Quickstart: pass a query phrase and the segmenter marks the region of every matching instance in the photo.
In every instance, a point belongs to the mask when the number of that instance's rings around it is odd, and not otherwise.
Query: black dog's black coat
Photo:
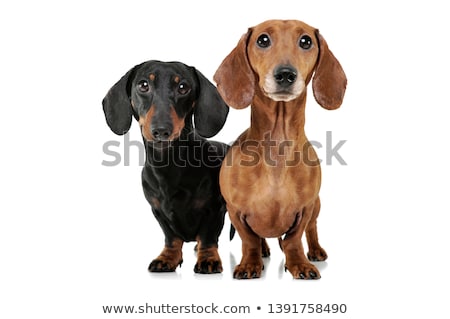
[[[109,91],[103,101],[103,107],[108,125],[118,135],[124,134],[129,130],[133,116],[139,121],[146,151],[146,162],[142,172],[142,181],[145,197],[151,205],[153,212],[165,235],[165,246],[162,252],[149,266],[149,271],[173,271],[182,261],[182,242],[197,241],[197,263],[194,268],[195,273],[214,273],[223,271],[217,250],[218,238],[223,226],[226,208],[219,189],[218,178],[221,164],[227,149],[225,144],[206,140],[205,137],[212,137],[222,128],[228,113],[228,107],[222,100],[213,84],[194,68],[178,62],[148,61],[136,66],[127,72]],[[194,116],[195,129],[192,122]]]

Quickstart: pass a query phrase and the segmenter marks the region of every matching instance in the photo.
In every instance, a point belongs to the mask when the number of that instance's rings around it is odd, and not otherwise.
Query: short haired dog
[[[308,261],[324,261],[327,257],[326,251],[319,245],[317,230],[317,219],[320,208],[319,190],[321,182],[321,172],[318,158],[304,131],[305,118],[306,88],[311,79],[315,100],[326,109],[337,109],[343,100],[347,80],[341,65],[329,49],[326,41],[317,29],[297,20],[269,20],[249,29],[219,67],[214,77],[219,92],[227,104],[238,109],[244,108],[251,104],[251,125],[232,146],[222,166],[220,177],[220,185],[232,223],[242,240],[242,260],[234,269],[234,278],[259,278],[263,269],[262,254],[268,255],[268,248],[264,238],[278,237],[285,256],[285,266],[295,278],[306,279],[321,278],[318,269]],[[302,233],[306,233],[309,251],[306,258],[303,250]]]
[[[142,183],[145,196],[165,235],[165,245],[160,255],[151,262],[148,269],[152,272],[173,272],[182,262],[182,247],[184,242],[196,241],[197,259],[194,269],[195,273],[222,273],[222,265],[218,250],[218,238],[223,227],[226,210],[225,203],[220,193],[218,179],[221,164],[227,149],[225,144],[204,139],[219,133],[228,115],[228,107],[218,93],[215,87],[204,75],[194,68],[178,62],[147,61],[130,69],[108,92],[103,101],[103,108],[108,125],[114,133],[121,135],[129,130],[133,116],[140,125],[146,152],[146,161],[142,171]]]

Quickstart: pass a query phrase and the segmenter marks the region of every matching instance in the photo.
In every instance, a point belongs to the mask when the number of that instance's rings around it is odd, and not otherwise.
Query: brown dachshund
[[[239,279],[260,277],[263,267],[262,255],[269,255],[268,247],[264,238],[278,237],[285,256],[285,268],[290,271],[294,278],[305,279],[319,279],[320,274],[317,268],[308,261],[324,261],[328,256],[318,242],[317,223],[320,207],[319,191],[321,182],[321,172],[318,158],[313,148],[306,138],[304,130],[305,119],[306,87],[311,79],[315,100],[326,109],[336,109],[341,105],[346,87],[346,76],[340,64],[329,49],[324,39],[316,29],[300,21],[288,20],[270,20],[251,28],[243,35],[238,44],[222,63],[214,76],[220,94],[227,104],[237,109],[244,108],[251,104],[251,125],[238,139],[227,154],[220,172],[220,184],[222,193],[226,201],[230,219],[242,239],[242,260],[235,268],[233,277]],[[302,244],[302,236],[305,231],[309,250],[306,258]]]

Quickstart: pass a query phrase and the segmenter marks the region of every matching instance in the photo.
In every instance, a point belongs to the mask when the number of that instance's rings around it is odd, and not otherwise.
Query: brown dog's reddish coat
[[[236,48],[225,58],[214,77],[221,95],[228,105],[238,109],[251,105],[251,126],[238,139],[232,147],[223,163],[220,176],[221,191],[226,201],[230,219],[242,239],[242,259],[233,272],[235,278],[259,278],[263,267],[261,252],[266,244],[264,238],[285,236],[279,241],[286,257],[286,267],[295,278],[310,279],[320,278],[319,270],[306,259],[301,241],[305,231],[309,247],[308,260],[321,261],[326,259],[327,255],[318,242],[316,221],[320,208],[319,192],[321,181],[321,173],[318,158],[304,133],[305,115],[306,87],[312,77],[314,95],[318,104],[327,109],[336,109],[341,105],[346,87],[346,76],[340,65],[317,30],[302,22],[293,20],[270,20],[251,28],[240,40]]]

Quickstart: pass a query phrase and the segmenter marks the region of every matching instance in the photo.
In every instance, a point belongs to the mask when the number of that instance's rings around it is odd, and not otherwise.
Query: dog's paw
[[[328,257],[326,252],[323,248],[319,247],[309,251],[307,254],[308,259],[311,261],[325,261]]]
[[[261,276],[262,271],[264,268],[264,266],[262,262],[256,262],[254,263],[242,263],[236,266],[234,270],[233,277],[236,279],[249,279],[260,278]]]
[[[221,260],[204,260],[196,263],[194,270],[195,273],[205,274],[209,274],[220,273],[223,271]]]
[[[150,264],[148,268],[149,272],[174,272],[178,266],[182,264],[183,260],[177,261],[179,262],[172,260],[166,260],[158,258],[155,258]]]
[[[288,265],[285,266],[285,270],[289,270],[289,272],[293,275],[294,279],[320,279],[320,273],[317,268],[313,265],[311,263],[307,262],[308,263],[302,263],[298,264]]]
[[[211,247],[204,249],[197,249],[197,262],[194,267],[194,273],[207,274],[221,273],[223,270],[221,261],[220,257],[218,253],[217,247]]]

